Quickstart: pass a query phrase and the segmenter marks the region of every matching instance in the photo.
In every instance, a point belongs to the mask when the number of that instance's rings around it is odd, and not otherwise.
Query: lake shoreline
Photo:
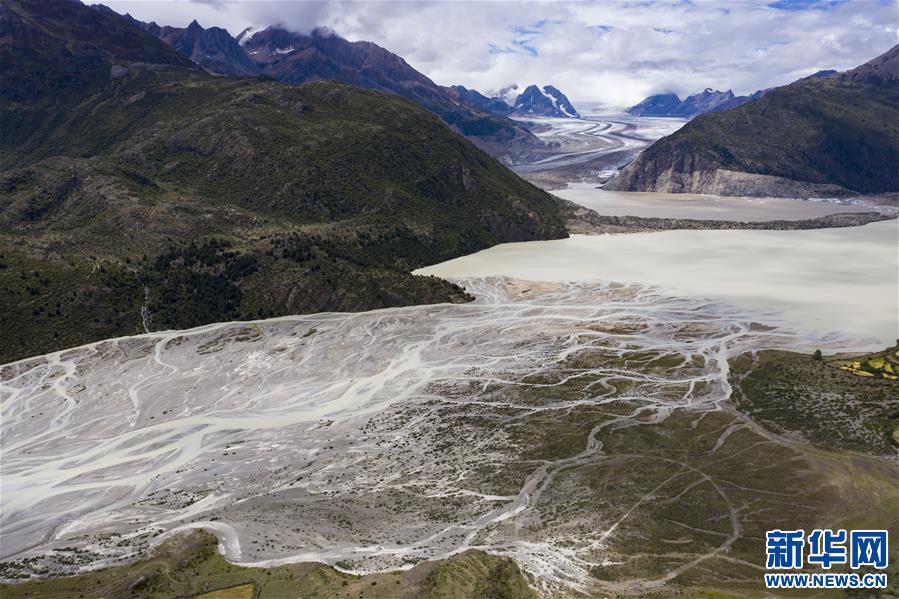
[[[866,341],[863,347],[873,349],[896,339],[896,290],[895,249],[898,222],[882,220],[855,227],[838,226],[786,231],[763,229],[764,223],[752,223],[753,229],[711,230],[654,230],[652,235],[574,234],[566,240],[501,244],[487,250],[413,271],[413,274],[433,275],[459,283],[461,279],[495,277],[561,283],[611,282],[647,286],[665,293],[704,300],[724,300],[741,311],[745,319],[783,326],[821,340]],[[866,310],[857,311],[845,299],[861,295],[866,297]]]
[[[897,219],[897,215],[880,212],[841,212],[813,218],[801,219],[780,219],[765,221],[746,221],[740,220],[646,217],[629,215],[621,216],[602,215],[591,209],[572,201],[559,198],[559,201],[566,213],[566,226],[570,234],[600,235],[605,234],[621,234],[676,230],[803,230],[861,226],[875,222]]]

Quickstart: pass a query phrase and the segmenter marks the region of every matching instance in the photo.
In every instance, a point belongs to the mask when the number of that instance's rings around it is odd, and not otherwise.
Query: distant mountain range
[[[707,112],[713,111],[724,105],[735,107],[750,100],[749,96],[735,96],[731,90],[723,92],[707,88],[703,92],[689,96],[682,101],[676,94],[671,93],[659,94],[648,97],[638,104],[627,109],[628,113],[637,116],[672,117],[680,117],[687,118]]]
[[[184,55],[223,69],[234,46],[216,32],[192,26],[179,31],[140,27],[108,10],[94,10],[75,0],[2,0],[0,12],[0,228],[0,363],[99,339],[154,330],[306,312],[364,310],[389,306],[466,300],[464,290],[440,279],[410,275],[412,269],[508,241],[566,237],[558,201],[520,178],[451,129],[435,115],[400,95],[329,81],[309,81],[302,70],[311,63],[341,70],[360,60],[354,76],[386,87],[389,74],[414,76],[402,60],[374,46],[321,36],[298,37],[275,29],[245,45],[258,54],[263,69],[308,82],[296,87],[265,77],[212,76]],[[407,82],[415,94],[430,89],[427,79]],[[157,38],[166,35],[180,50]]]
[[[558,89],[550,85],[542,86],[530,85],[521,93],[516,83],[500,90],[494,96],[488,96],[461,86],[455,86],[451,88],[460,99],[482,110],[505,116],[538,116],[564,118],[579,118],[579,114],[567,97]]]
[[[682,100],[674,93],[666,93],[649,96],[639,103],[627,109],[626,112],[635,116],[666,117],[677,117],[688,118],[709,112],[718,112],[735,108],[760,97],[766,93],[770,88],[757,91],[749,95],[737,96],[730,90],[723,92],[707,88],[702,92],[692,95]],[[838,73],[833,70],[823,70],[815,73],[807,78],[827,77]]]
[[[140,29],[159,38],[211,73],[232,76],[255,76],[263,74],[287,83],[300,84],[310,81],[335,80],[362,87],[395,93],[414,101],[431,111],[487,151],[500,156],[539,146],[540,141],[524,127],[507,118],[511,115],[532,116],[577,117],[577,112],[563,93],[553,86],[530,86],[522,93],[508,97],[490,97],[462,86],[439,86],[406,63],[402,58],[371,42],[350,42],[331,32],[317,29],[306,35],[273,26],[259,31],[248,28],[233,38],[225,29],[215,27],[203,28],[195,19],[186,29],[142,22],[126,14],[124,18]],[[94,5],[97,10],[118,14],[104,5]],[[517,91],[517,85],[508,89]]]
[[[823,71],[788,85],[759,92],[753,100],[731,109],[699,115],[673,134],[659,140],[645,150],[615,178],[607,184],[607,188],[620,190],[712,193],[728,195],[785,196],[830,196],[899,191],[899,45],[881,56],[855,69],[839,74]]]
[[[310,81],[332,80],[397,94],[416,102],[439,116],[448,124],[490,153],[501,157],[541,145],[539,140],[524,127],[507,118],[507,113],[497,105],[482,107],[480,99],[450,87],[439,86],[406,63],[402,58],[371,42],[350,42],[330,32],[315,30],[308,35],[292,32],[279,27],[270,27],[261,31],[245,30],[235,38],[219,27],[204,28],[194,20],[186,29],[142,22],[124,14],[125,19],[144,31],[156,36],[211,73],[232,76],[248,76],[267,75],[285,83],[300,84]],[[97,4],[93,8],[115,14],[111,9]]]

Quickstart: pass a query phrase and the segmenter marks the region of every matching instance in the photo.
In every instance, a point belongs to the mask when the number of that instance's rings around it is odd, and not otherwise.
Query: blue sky
[[[826,0],[613,2],[477,2],[440,2],[378,1],[355,2],[175,0],[106,0],[107,5],[141,19],[183,27],[195,18],[204,26],[220,25],[235,34],[247,26],[262,27],[277,23],[302,32],[322,25],[351,40],[371,40],[404,57],[410,64],[442,85],[461,84],[486,92],[511,84],[554,84],[575,100],[591,100],[626,106],[653,92],[671,91],[684,95],[710,87],[748,93],[760,88],[784,84],[821,69],[847,69],[873,58],[899,42],[899,1],[867,0],[837,1]]]

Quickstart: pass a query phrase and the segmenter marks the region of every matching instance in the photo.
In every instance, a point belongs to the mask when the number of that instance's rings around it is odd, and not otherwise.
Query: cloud
[[[321,25],[351,40],[370,40],[402,56],[408,63],[442,85],[460,84],[487,92],[512,83],[554,84],[575,100],[593,100],[622,105],[631,104],[651,93],[670,91],[683,95],[710,87],[744,93],[789,82],[821,69],[850,69],[896,45],[899,20],[894,2],[816,0],[667,2],[523,2],[515,1],[453,2],[368,1],[364,2],[176,0],[151,1],[107,0],[111,7],[139,18],[183,27],[195,18],[204,26],[221,25],[234,34],[248,26],[261,27],[276,23],[305,33]]]

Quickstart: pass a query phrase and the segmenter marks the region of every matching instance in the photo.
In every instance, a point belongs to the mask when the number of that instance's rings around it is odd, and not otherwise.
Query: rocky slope
[[[1,7],[5,33],[0,43],[4,66],[0,120],[17,126],[3,128],[0,150],[0,334],[5,340],[0,362],[111,336],[279,314],[360,309],[467,299],[459,288],[439,280],[409,275],[411,269],[506,241],[565,237],[557,203],[550,196],[525,182],[421,108],[398,96],[327,81],[293,87],[273,81],[208,75],[165,44],[122,19],[69,0],[10,0]]]
[[[840,75],[806,78],[789,85],[773,89],[754,101],[724,112],[700,115],[675,133],[658,141],[647,149],[606,186],[611,189],[631,191],[656,191],[768,196],[828,196],[899,191],[899,45],[870,62]]]
[[[719,103],[704,111],[705,112],[721,112],[725,110],[729,110],[737,107],[759,98],[765,94],[768,90],[758,90],[749,95],[741,96],[735,96],[729,99]]]
[[[62,102],[77,101],[90,85],[108,80],[116,75],[113,66],[123,67],[136,62],[159,66],[175,66],[187,69],[197,69],[189,60],[148,34],[138,32],[121,18],[105,12],[85,13],[78,2],[54,2],[41,7],[33,0],[5,0],[0,7],[0,97],[6,108],[22,108],[15,118],[5,122],[0,131],[4,141],[17,138],[20,129],[29,129],[38,123],[20,121],[40,107]],[[70,26],[77,18],[81,21],[78,27]]]
[[[482,111],[491,113],[503,116],[507,116],[512,113],[512,106],[507,104],[505,100],[499,97],[489,97],[482,94],[476,90],[466,88],[460,85],[443,88],[459,102],[466,103]]]
[[[736,97],[730,89],[724,92],[707,88],[702,92],[691,95],[686,98],[677,109],[677,116],[682,116],[687,117],[711,111],[722,104],[728,102],[733,101]]]
[[[718,104],[706,112],[719,112],[737,107],[760,98],[772,88],[765,88],[744,96],[736,96]],[[837,74],[836,70],[820,70],[804,78],[805,79],[829,77]]]
[[[258,76],[262,71],[250,58],[234,38],[224,29],[217,27],[204,28],[195,20],[186,28],[159,26],[155,22],[145,23],[125,15],[133,24],[164,41],[197,64],[212,73],[233,76]]]
[[[164,41],[210,73],[233,76],[253,76],[264,74],[286,83],[301,84],[309,81],[332,80],[397,94],[410,99],[438,115],[449,125],[495,156],[504,156],[539,147],[540,141],[524,127],[505,117],[510,112],[475,91],[459,86],[447,87],[439,86],[406,63],[402,58],[371,42],[350,42],[330,32],[315,30],[308,35],[292,32],[280,27],[270,27],[261,31],[245,30],[235,37],[219,27],[204,28],[194,21],[186,29],[142,22],[125,15],[132,24]],[[99,4],[93,8],[112,15],[117,13]]]
[[[483,148],[498,156],[514,153],[522,149],[539,145],[537,138],[523,127],[503,116],[486,111],[455,90],[439,86],[406,63],[404,59],[373,43],[365,41],[351,42],[329,32],[316,30],[308,35],[291,32],[275,26],[243,37],[239,42],[251,59],[268,75],[280,81],[295,84],[326,79],[339,81],[362,87],[394,93],[414,101],[437,115],[448,124]]]

